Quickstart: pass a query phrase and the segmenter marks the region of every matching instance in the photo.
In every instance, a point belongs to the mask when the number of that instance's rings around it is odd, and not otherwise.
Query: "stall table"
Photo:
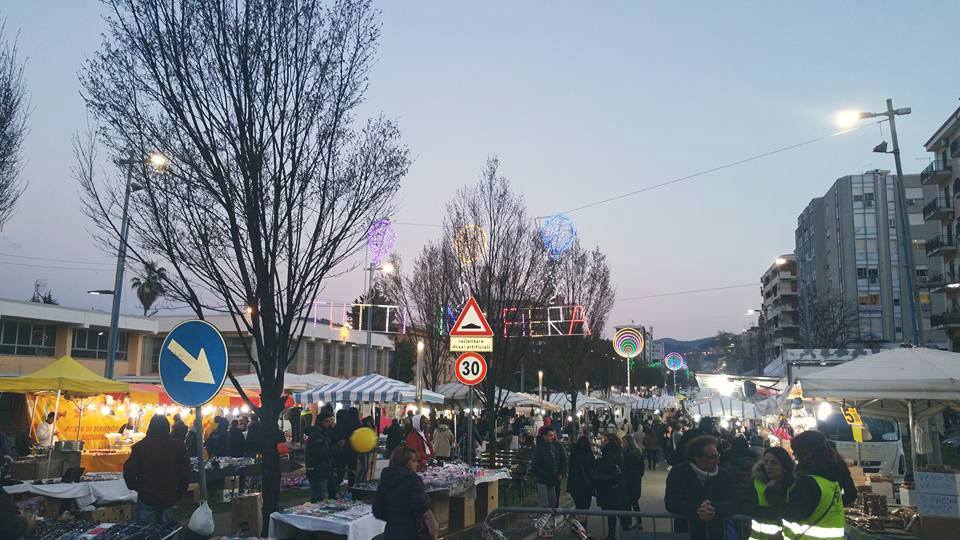
[[[83,481],[75,483],[26,483],[4,486],[4,490],[10,495],[23,494],[34,494],[59,499],[74,499],[79,509],[87,509],[92,506],[124,502],[136,502],[138,493],[127,488],[125,482],[121,479],[93,481]]]
[[[328,503],[308,504],[295,507],[285,512],[275,512],[270,515],[269,537],[279,539],[298,538],[307,532],[312,538],[319,534],[320,538],[355,540],[370,540],[382,534],[386,523],[373,517],[370,504],[351,502],[337,501]]]
[[[130,452],[114,452],[110,453],[98,452],[85,452],[81,454],[80,466],[84,468],[86,472],[122,472],[124,464],[130,456]]]

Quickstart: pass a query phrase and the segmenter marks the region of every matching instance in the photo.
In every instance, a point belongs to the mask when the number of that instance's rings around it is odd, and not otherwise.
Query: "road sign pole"
[[[204,434],[202,422],[202,411],[200,405],[195,408],[195,415],[194,428],[196,432],[196,441],[199,472],[199,487],[202,501],[207,501],[207,491],[205,470],[204,449]]]
[[[474,406],[474,389],[470,385],[468,395],[468,406],[467,423],[466,427],[467,431],[466,438],[466,458],[469,465],[473,465],[473,453],[474,449],[473,444],[473,425],[472,418]]]

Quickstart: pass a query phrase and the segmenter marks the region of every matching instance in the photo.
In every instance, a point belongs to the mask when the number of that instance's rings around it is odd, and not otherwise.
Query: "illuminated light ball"
[[[616,353],[623,358],[633,358],[639,355],[642,351],[644,347],[644,340],[642,334],[639,329],[628,327],[618,329],[614,336],[613,345]]]
[[[561,214],[556,214],[547,218],[543,223],[540,230],[541,239],[551,259],[556,259],[571,248],[575,242],[577,237],[577,231],[571,219],[565,215]]]
[[[675,372],[682,369],[686,366],[684,357],[680,354],[675,352],[671,352],[665,356],[663,362],[666,367],[670,370]]]
[[[366,427],[362,427],[357,429],[350,435],[349,440],[350,445],[353,450],[358,453],[363,454],[373,451],[377,443],[377,436],[373,429]]]
[[[372,223],[367,232],[367,245],[373,265],[377,265],[393,251],[397,241],[397,233],[395,225],[388,219],[380,219]]]
[[[458,230],[454,237],[454,248],[458,257],[463,264],[470,264],[481,258],[487,249],[487,236],[483,228],[477,225],[465,225]]]

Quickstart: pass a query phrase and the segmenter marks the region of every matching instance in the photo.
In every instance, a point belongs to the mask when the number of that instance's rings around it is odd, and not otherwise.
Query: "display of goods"
[[[323,518],[347,523],[356,521],[372,513],[372,508],[370,504],[339,499],[337,500],[329,500],[316,503],[308,503],[292,507],[283,511],[283,513]]]
[[[92,473],[83,473],[82,481],[92,482],[103,481],[111,481],[118,480],[122,479],[122,473],[118,472],[96,472]]]
[[[306,483],[305,477],[301,475],[302,476],[297,476],[285,477],[281,479],[281,489],[299,489],[304,487]]]
[[[161,540],[171,535],[179,529],[180,525],[173,523],[162,524],[154,523],[146,523],[126,522],[113,525],[109,527],[90,532],[90,536],[96,540]]]
[[[92,522],[82,520],[70,521],[42,520],[38,522],[35,528],[26,538],[40,540],[77,540],[82,535],[98,525]]]
[[[887,497],[881,494],[863,493],[860,496],[862,503],[862,512],[868,516],[883,517],[888,516]]]

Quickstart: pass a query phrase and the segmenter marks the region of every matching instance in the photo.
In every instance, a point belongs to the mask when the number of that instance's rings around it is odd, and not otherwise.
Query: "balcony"
[[[940,221],[947,221],[951,220],[953,216],[952,199],[941,197],[937,197],[923,207],[923,212],[924,220],[929,221],[939,220]]]
[[[942,256],[955,254],[957,250],[952,235],[946,234],[941,234],[928,239],[925,244],[925,249],[927,256]]]
[[[943,273],[929,275],[919,283],[919,287],[929,289],[929,292],[934,293],[957,290],[957,287],[948,287],[948,285],[957,284],[960,280],[957,275],[947,272]]]
[[[921,180],[921,184],[925,185],[932,184],[937,184],[950,178],[951,167],[939,161],[933,161],[921,172],[920,176]]]
[[[960,312],[954,310],[951,310],[941,313],[931,315],[931,325],[933,329],[960,328]]]
[[[960,178],[956,178],[955,180],[954,178],[952,185],[954,196],[954,198],[960,198]]]
[[[951,143],[950,147],[950,154],[951,158],[956,158],[960,157],[960,139],[956,139]]]

